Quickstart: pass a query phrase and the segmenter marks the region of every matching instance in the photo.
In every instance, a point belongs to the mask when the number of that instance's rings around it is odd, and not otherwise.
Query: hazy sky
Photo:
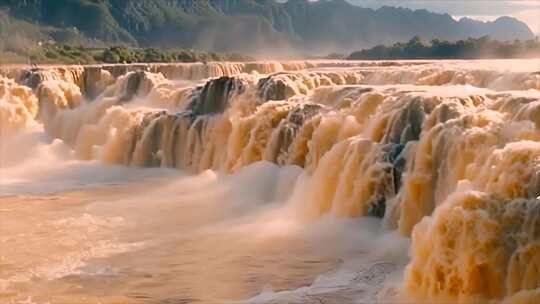
[[[528,24],[532,31],[539,35],[540,31],[540,0],[346,0],[352,3],[364,7],[377,8],[384,6],[399,6],[414,9],[425,9],[439,13],[447,13],[456,18],[467,16],[476,19],[487,21],[491,21],[502,15],[514,17]]]

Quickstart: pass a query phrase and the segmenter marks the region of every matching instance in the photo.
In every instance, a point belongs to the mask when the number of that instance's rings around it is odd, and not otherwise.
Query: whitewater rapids
[[[55,66],[33,69],[10,65],[0,69],[0,299],[2,303],[467,303],[540,303],[540,60],[481,60],[477,61],[315,61],[78,66]]]

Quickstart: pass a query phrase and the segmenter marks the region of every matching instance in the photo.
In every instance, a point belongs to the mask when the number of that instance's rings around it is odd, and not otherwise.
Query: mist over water
[[[322,61],[51,67],[33,70],[6,66],[0,75],[0,302],[13,303],[406,303],[415,302],[506,303],[536,303],[540,296],[540,213],[538,172],[540,156],[538,111],[540,103],[540,62],[535,60],[489,61],[396,61],[390,62]]]

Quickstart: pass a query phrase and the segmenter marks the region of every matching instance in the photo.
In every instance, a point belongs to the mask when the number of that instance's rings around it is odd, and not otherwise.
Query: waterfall
[[[412,296],[421,299],[438,297],[460,302],[505,299],[519,303],[532,303],[539,298],[540,276],[540,74],[524,70],[507,71],[484,62],[473,69],[462,63],[411,62],[383,63],[306,61],[302,62],[232,63],[83,67],[63,67],[3,72],[0,81],[2,139],[32,123],[41,123],[49,135],[70,145],[78,158],[128,166],[177,168],[191,172],[201,172],[208,169],[231,173],[260,160],[301,167],[309,177],[310,191],[301,207],[304,218],[312,219],[329,214],[338,217],[378,217],[384,227],[411,237],[411,259],[406,271],[404,289]],[[179,79],[192,81],[188,86]]]

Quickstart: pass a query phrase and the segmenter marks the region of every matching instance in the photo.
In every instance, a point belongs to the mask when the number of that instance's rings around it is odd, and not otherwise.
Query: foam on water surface
[[[51,303],[80,302],[125,303],[295,303],[480,302],[535,303],[538,299],[540,266],[539,160],[540,66],[537,60],[399,61],[391,62],[321,61],[70,67],[52,67],[41,69],[3,68],[0,84],[1,137],[0,142],[0,221],[2,226],[0,264],[0,300],[8,302]]]

